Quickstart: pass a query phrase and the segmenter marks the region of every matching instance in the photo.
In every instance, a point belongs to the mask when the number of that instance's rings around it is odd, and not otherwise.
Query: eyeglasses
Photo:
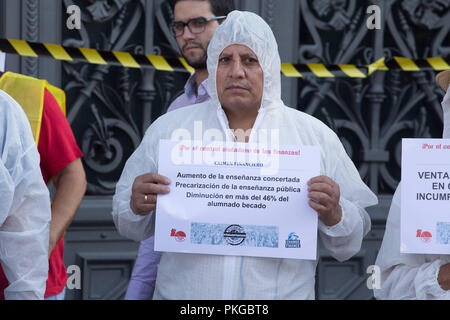
[[[216,17],[212,17],[208,18],[202,17],[194,18],[189,20],[185,23],[180,21],[176,21],[172,22],[171,27],[172,31],[176,37],[182,36],[184,33],[185,26],[187,26],[189,30],[192,34],[199,34],[203,32],[205,30],[207,22],[225,19],[227,17],[225,16],[220,16]]]

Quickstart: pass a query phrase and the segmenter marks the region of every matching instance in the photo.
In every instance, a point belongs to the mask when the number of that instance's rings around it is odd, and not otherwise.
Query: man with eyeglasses
[[[210,40],[219,24],[226,18],[226,15],[234,9],[233,0],[219,1],[221,0],[175,0],[174,9],[174,20],[171,24],[171,28],[176,40],[182,55],[190,65],[195,69],[195,73],[189,78],[185,86],[185,90],[184,94],[180,96],[169,106],[168,111],[172,111],[185,106],[200,103],[209,99],[209,95],[207,91],[207,82],[208,72],[206,66],[207,54],[207,50]]]
[[[186,106],[201,103],[210,99],[207,86],[208,73],[206,64],[207,58],[207,50],[210,40],[219,24],[225,19],[228,13],[234,10],[234,0],[174,0],[174,20],[171,24],[171,28],[183,57],[196,70],[188,79],[185,86],[185,92],[172,102],[167,111],[169,112]],[[141,242],[138,255],[129,284],[125,299],[130,300],[147,300],[152,298],[156,280],[157,267],[162,253],[154,251],[154,236]]]

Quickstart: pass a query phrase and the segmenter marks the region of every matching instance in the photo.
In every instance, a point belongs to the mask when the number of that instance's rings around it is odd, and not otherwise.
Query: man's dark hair
[[[225,16],[232,11],[236,9],[234,4],[234,0],[193,0],[196,1],[206,1],[210,3],[212,13],[216,16]],[[173,2],[173,6],[175,6],[177,2],[186,1],[188,0],[174,0]]]

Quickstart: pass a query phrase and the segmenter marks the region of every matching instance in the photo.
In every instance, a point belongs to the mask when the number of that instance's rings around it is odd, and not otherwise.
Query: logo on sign
[[[300,238],[299,237],[295,232],[291,232],[288,236],[288,238],[285,242],[285,248],[300,248],[301,246]]]
[[[176,238],[174,239],[178,242],[183,242],[185,239],[186,238],[186,234],[182,231],[176,231],[176,229],[172,229],[171,232],[170,236]]]
[[[426,243],[430,242],[432,238],[432,234],[431,233],[427,231],[423,231],[423,233],[421,229],[418,229],[416,235],[416,237],[421,239],[422,241]]]
[[[239,225],[229,225],[225,230],[223,235],[226,240],[228,244],[235,246],[240,245],[245,240],[246,236],[246,234],[244,228]]]

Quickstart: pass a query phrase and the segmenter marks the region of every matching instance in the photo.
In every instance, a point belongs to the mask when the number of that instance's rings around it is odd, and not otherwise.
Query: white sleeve
[[[5,274],[10,284],[5,290],[5,299],[43,299],[46,286],[48,271],[49,223],[51,218],[50,199],[48,190],[42,177],[39,165],[39,155],[33,138],[28,120],[19,105],[7,95],[0,91],[0,102],[3,112],[0,125],[3,129],[0,135],[1,146],[0,177],[3,187],[0,196],[1,209],[0,216],[0,259]],[[9,192],[2,192],[6,185],[10,185]]]
[[[391,300],[410,299],[450,299],[450,291],[444,291],[438,283],[437,279],[440,266],[449,262],[429,255],[413,254],[406,254],[400,253],[400,214],[401,186],[399,185],[394,195],[390,209],[385,232],[381,248],[376,261],[376,265],[380,268],[381,274],[381,285],[380,289],[374,289],[374,294],[377,299],[387,299]]]
[[[341,194],[340,203],[342,210],[342,217],[339,223],[333,226],[328,227],[319,220],[319,236],[323,244],[333,257],[339,261],[344,261],[350,258],[361,249],[363,237],[367,234],[370,229],[371,225],[370,217],[364,208],[377,204],[378,200],[374,193],[367,187],[361,179],[359,173],[351,160],[348,156],[340,142],[338,142],[340,150],[338,152],[340,155],[334,163],[334,172],[329,176],[339,185]]]
[[[443,132],[443,138],[448,139],[450,138],[450,84],[449,87],[444,97],[442,102],[443,114],[444,127]]]
[[[135,241],[141,241],[148,238],[154,234],[154,211],[145,216],[134,215],[130,207],[130,201],[132,190],[132,186],[136,177],[151,172],[157,172],[157,166],[155,160],[157,156],[155,148],[159,148],[159,140],[153,139],[152,132],[153,124],[147,131],[141,143],[135,151],[127,161],[120,178],[116,186],[116,191],[113,200],[112,216],[116,227],[120,234]]]

